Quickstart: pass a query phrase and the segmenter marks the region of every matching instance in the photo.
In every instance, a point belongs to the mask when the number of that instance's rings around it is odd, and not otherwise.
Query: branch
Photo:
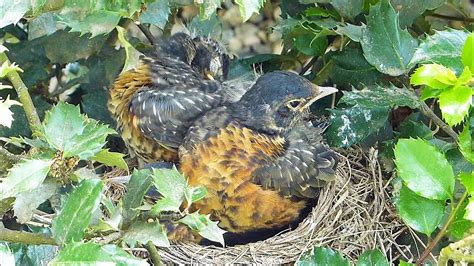
[[[38,115],[26,86],[23,82],[19,75],[16,71],[12,71],[7,74],[7,78],[9,79],[16,91],[19,99],[23,107],[29,122],[31,131],[34,132],[41,127],[41,122]],[[11,63],[5,53],[0,53],[0,65],[6,62],[9,64]]]
[[[0,240],[10,242],[26,244],[39,245],[57,245],[54,240],[54,239],[43,234],[33,233],[21,231],[16,231],[3,228],[1,229],[0,230]]]
[[[456,142],[458,138],[458,134],[448,125],[437,116],[429,107],[425,102],[421,101],[420,103],[421,105],[420,110],[423,114],[429,118],[445,132],[450,136],[451,136]]]
[[[0,146],[0,172],[4,170],[6,170],[10,168],[22,158],[21,156],[10,153],[9,151],[4,148]]]
[[[157,42],[156,41],[154,37],[149,30],[149,29],[142,24],[140,24],[136,23],[137,26],[142,32],[151,44],[152,45],[153,45]]]
[[[442,19],[449,20],[460,21],[470,23],[474,23],[474,18],[463,17],[459,17],[446,15],[435,13],[427,15],[429,16]]]
[[[146,249],[148,250],[150,257],[154,265],[158,266],[159,265],[163,265],[161,258],[158,252],[158,251],[155,246],[150,240],[146,245]]]

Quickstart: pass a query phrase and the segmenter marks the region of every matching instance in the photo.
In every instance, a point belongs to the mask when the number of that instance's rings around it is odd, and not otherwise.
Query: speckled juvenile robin
[[[199,37],[193,38],[183,33],[179,33],[166,40],[161,41],[157,46],[155,52],[141,58],[138,67],[120,74],[110,90],[108,106],[113,118],[117,121],[118,128],[131,153],[135,154],[146,163],[158,161],[176,162],[178,158],[177,151],[191,123],[198,117],[207,111],[225,103],[238,100],[244,91],[245,86],[235,83],[229,84],[221,83],[226,79],[229,65],[229,58],[224,49],[215,41]]]
[[[237,233],[284,227],[298,219],[302,210],[307,206],[308,201],[317,197],[321,187],[333,180],[339,158],[328,146],[322,143],[324,127],[315,126],[305,120],[310,105],[322,97],[334,93],[337,89],[316,86],[304,78],[289,72],[277,71],[262,75],[247,93],[237,102],[214,108],[196,120],[190,128],[180,149],[180,169],[189,180],[191,186],[203,185],[207,187],[208,195],[193,206],[202,213],[211,214],[212,219],[220,221],[219,226],[230,232]]]

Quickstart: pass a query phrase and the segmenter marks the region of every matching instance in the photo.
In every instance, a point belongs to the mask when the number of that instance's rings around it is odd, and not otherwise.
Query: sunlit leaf
[[[260,9],[264,4],[266,0],[236,0],[235,2],[239,7],[240,12],[242,19],[243,17],[244,22],[248,20],[252,15],[254,13],[258,13]]]
[[[157,201],[154,208],[155,212],[166,211],[174,211],[179,212],[181,204],[182,204],[185,198],[185,191],[187,188],[187,183],[183,175],[181,175],[177,170],[175,166],[171,169],[161,169],[159,168],[153,169],[153,182],[158,192],[161,194],[162,198]]]
[[[341,98],[340,103],[346,103],[352,105],[357,105],[368,108],[383,107],[388,107],[392,108],[404,106],[407,106],[414,109],[418,107],[419,103],[418,99],[416,95],[413,91],[406,88],[400,88],[393,86],[382,86],[378,85],[371,87],[365,87],[364,89],[360,90],[345,91],[343,97]]]
[[[459,134],[458,139],[458,145],[460,150],[463,155],[470,163],[474,164],[474,148],[472,140],[471,130],[470,129],[469,124],[468,124],[464,126],[463,131]]]
[[[51,197],[56,192],[60,185],[52,180],[46,180],[44,183],[33,189],[22,193],[18,195],[13,206],[14,213],[17,218],[18,222],[23,224],[27,222],[31,219],[34,210],[42,203]]]
[[[218,227],[218,221],[211,221],[209,215],[203,215],[196,212],[193,213],[189,214],[182,218],[179,222],[185,224],[192,229],[196,231],[203,237],[212,241],[218,242],[223,246],[225,246],[223,235],[226,231]]]
[[[441,110],[443,119],[451,126],[454,126],[462,122],[467,115],[472,103],[472,98],[473,90],[471,87],[460,85],[462,86],[456,86],[452,88],[447,89],[440,93],[439,98],[439,106]]]
[[[12,123],[14,120],[14,114],[10,109],[11,106],[16,105],[21,105],[20,103],[14,100],[10,100],[9,96],[4,100],[3,101],[0,97],[0,126],[11,127]]]
[[[0,28],[2,28],[10,24],[15,24],[22,18],[24,14],[30,10],[32,1],[28,0],[21,0],[17,1],[2,1],[0,4]]]
[[[131,246],[135,246],[137,242],[142,244],[146,244],[150,241],[156,246],[162,247],[166,247],[170,246],[170,244],[163,225],[158,222],[147,223],[145,222],[136,222],[131,225],[123,235],[123,239],[127,244]]]
[[[376,249],[374,250],[367,250],[362,253],[359,257],[356,266],[389,266],[389,262],[385,256],[380,250]]]
[[[305,266],[334,265],[338,265],[342,266],[347,265],[351,265],[348,259],[344,257],[340,253],[329,248],[319,247],[314,247],[313,249],[303,255],[296,263],[297,266]]]
[[[463,47],[462,54],[462,62],[464,66],[469,68],[473,73],[474,71],[474,33],[470,33],[472,34],[469,34]]]
[[[163,30],[168,20],[168,16],[169,16],[171,12],[168,0],[158,0],[156,1],[151,3],[147,5],[145,12],[143,12],[140,16],[140,22],[143,23],[149,23],[158,27]]]
[[[15,259],[13,254],[8,245],[4,243],[0,243],[0,265],[15,265]]]
[[[133,69],[138,66],[139,60],[141,53],[136,50],[130,43],[127,39],[126,36],[126,30],[123,28],[119,26],[116,27],[118,34],[118,39],[123,47],[124,47],[126,54],[125,64],[124,65],[121,73],[122,73],[128,70]]]
[[[471,197],[466,207],[465,208],[465,213],[464,218],[470,221],[474,221],[474,199]]]
[[[411,84],[416,85],[426,85],[439,90],[443,90],[451,86],[456,84],[457,80],[456,76],[453,71],[441,65],[437,64],[425,64],[417,69],[412,75],[410,79]]]
[[[121,169],[128,171],[128,166],[123,158],[126,155],[121,153],[115,152],[110,152],[109,149],[103,149],[90,158],[90,160],[94,160],[98,162],[102,163],[108,166],[115,166]]]

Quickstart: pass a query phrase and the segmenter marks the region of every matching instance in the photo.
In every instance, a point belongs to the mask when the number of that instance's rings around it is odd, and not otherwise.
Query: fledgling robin
[[[334,178],[338,159],[337,154],[321,141],[324,127],[315,127],[310,123],[305,121],[310,105],[319,99],[335,92],[336,88],[319,87],[291,72],[277,71],[262,75],[247,93],[237,102],[211,109],[191,126],[180,149],[180,170],[188,179],[191,186],[204,185],[209,193],[204,199],[194,204],[195,209],[199,209],[200,213],[211,214],[211,218],[220,221],[219,226],[232,233],[239,233],[284,227],[297,220],[309,201],[317,197],[319,189]]]
[[[178,158],[177,151],[191,123],[198,117],[207,111],[225,103],[238,100],[245,91],[245,84],[226,84],[222,82],[226,80],[229,67],[229,57],[223,48],[215,41],[199,37],[193,38],[183,33],[173,35],[170,39],[162,41],[157,45],[156,51],[140,59],[140,63],[138,67],[120,74],[109,91],[109,98],[108,107],[126,144],[132,154],[136,154],[143,162],[148,163],[158,161],[177,162]]]

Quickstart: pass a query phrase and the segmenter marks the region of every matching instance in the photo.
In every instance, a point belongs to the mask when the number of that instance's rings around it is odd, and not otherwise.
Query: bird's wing
[[[329,182],[334,179],[338,158],[334,151],[324,144],[321,143],[321,135],[324,129],[304,126],[297,126],[287,135],[287,147],[280,155],[267,161],[267,163],[262,166],[253,173],[253,181],[266,189],[275,189],[285,196],[296,196],[302,198],[315,198],[319,192],[319,188],[325,185]]]
[[[221,96],[212,92],[221,87],[219,83],[202,79],[187,65],[177,60],[148,59],[144,62],[150,66],[150,84],[146,86],[141,87],[133,97],[130,103],[130,111],[137,118],[138,128],[142,133],[166,146],[177,148],[182,142],[187,129],[192,121],[208,110],[218,105],[221,101]]]

